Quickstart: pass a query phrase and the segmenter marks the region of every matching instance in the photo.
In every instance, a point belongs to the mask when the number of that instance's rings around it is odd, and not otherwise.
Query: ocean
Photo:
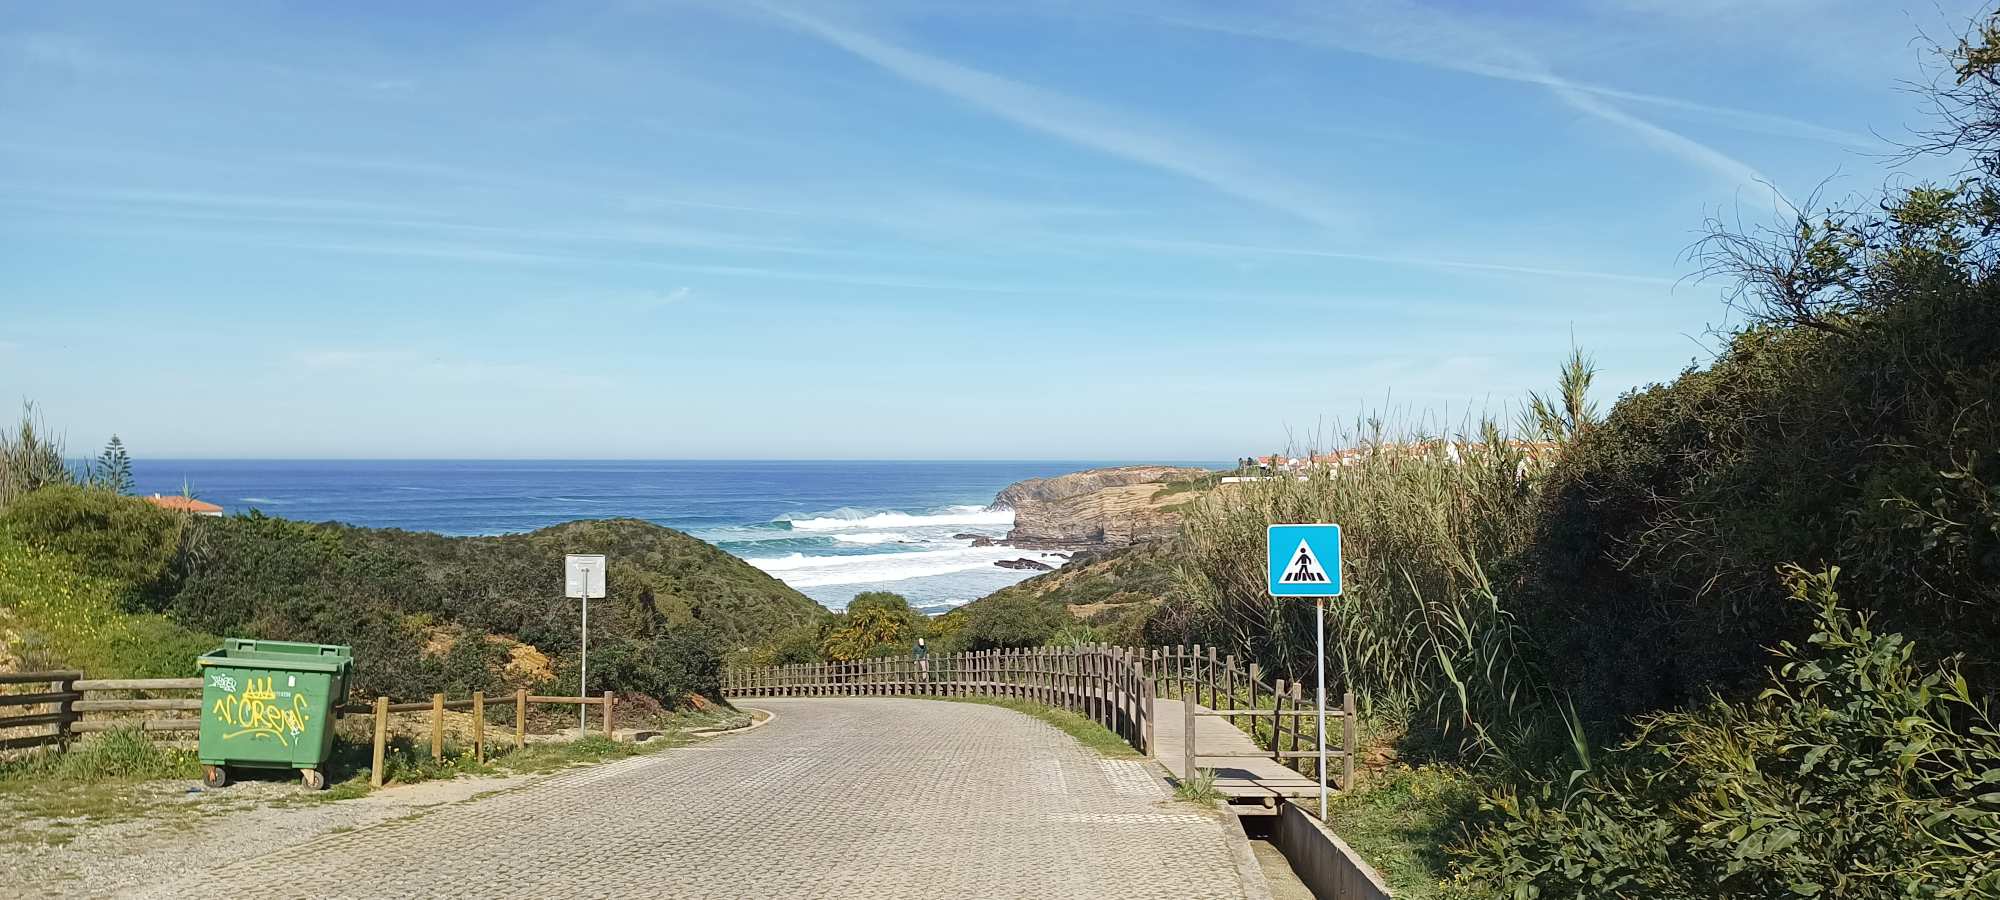
[[[679,529],[750,562],[830,608],[839,609],[862,590],[895,590],[919,606],[956,606],[1036,573],[996,567],[994,562],[1025,557],[1058,565],[1060,557],[1003,547],[976,548],[959,534],[1005,535],[1013,513],[985,509],[999,490],[1015,481],[1122,463],[1101,461],[760,461],[134,460],[137,493],[179,494],[184,488],[234,514],[255,510],[290,519],[473,535],[521,532],[576,519],[632,517]]]

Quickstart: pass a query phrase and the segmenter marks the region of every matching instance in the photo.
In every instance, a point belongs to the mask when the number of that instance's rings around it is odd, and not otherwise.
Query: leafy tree
[[[129,455],[120,437],[114,433],[90,470],[90,484],[120,494],[131,494],[134,484]]]
[[[1038,646],[1046,643],[1059,629],[1075,621],[1063,607],[1045,602],[1040,597],[1018,594],[996,594],[956,610],[946,618],[958,617],[964,623],[953,637],[956,649],[977,650]]]
[[[821,652],[826,658],[837,661],[847,661],[866,657],[879,647],[903,645],[914,640],[917,635],[913,622],[890,607],[870,604],[839,617],[821,640]]]

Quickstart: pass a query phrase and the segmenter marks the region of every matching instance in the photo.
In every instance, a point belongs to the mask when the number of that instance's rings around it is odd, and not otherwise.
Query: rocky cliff
[[[1031,479],[1008,487],[995,499],[994,508],[1012,508],[1016,521],[1006,540],[1014,546],[1028,548],[1113,548],[1172,535],[1179,526],[1178,505],[1200,497],[1199,491],[1164,491],[1168,482],[1184,481],[1213,474],[1205,469],[1168,466],[1133,466],[1089,470],[1045,479]]]
[[[1182,480],[1212,474],[1210,470],[1198,468],[1160,465],[1139,465],[1091,469],[1045,478],[1028,479],[1009,486],[999,493],[990,509],[1018,509],[1021,503],[1062,500],[1114,487]]]

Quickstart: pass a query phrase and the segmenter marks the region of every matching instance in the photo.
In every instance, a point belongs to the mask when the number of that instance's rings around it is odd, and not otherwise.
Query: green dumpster
[[[222,647],[197,659],[203,683],[198,757],[204,768],[204,783],[214,788],[227,784],[230,768],[299,768],[305,786],[316,789],[326,786],[322,767],[330,753],[337,707],[346,700],[352,663],[352,649],[346,646],[229,638]]]

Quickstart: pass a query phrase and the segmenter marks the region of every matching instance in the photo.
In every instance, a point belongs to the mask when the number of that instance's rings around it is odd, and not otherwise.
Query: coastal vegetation
[[[1969,161],[1957,180],[1894,186],[1881,199],[1802,208],[1766,229],[1712,222],[1691,255],[1698,275],[1722,285],[1738,325],[1715,335],[1717,354],[1671,381],[1626,392],[1606,411],[1589,401],[1595,366],[1581,351],[1563,363],[1555,391],[1531,397],[1516,416],[1440,426],[1366,419],[1351,430],[1330,463],[1245,485],[1148,488],[1187,496],[1176,533],[1115,558],[1078,561],[955,610],[964,646],[1023,646],[1071,639],[1100,603],[1132,607],[1134,619],[1085,625],[1096,639],[1225,646],[1291,680],[1313,666],[1313,607],[1265,595],[1264,527],[1272,522],[1331,521],[1345,525],[1344,596],[1328,606],[1329,651],[1336,676],[1360,696],[1368,720],[1367,783],[1337,804],[1333,817],[1414,897],[2000,897],[2000,739],[1988,712],[2000,685],[2000,195],[2000,19],[1942,51],[1949,68],[1930,93],[1943,123],[1911,148]]]
[[[1469,897],[2000,897],[2000,745],[1988,713],[2000,679],[2000,339],[2000,27],[1990,22],[1945,54],[1951,69],[1933,92],[1945,125],[1916,146],[1971,160],[1960,181],[1896,188],[1878,203],[1814,209],[1763,230],[1714,223],[1693,254],[1701,275],[1720,280],[1741,322],[1714,359],[1671,382],[1628,392],[1600,418],[1585,400],[1592,367],[1581,355],[1565,366],[1557,393],[1532,399],[1517,422],[1475,421],[1449,434],[1363,423],[1345,465],[1242,486],[1193,508],[1178,541],[1178,583],[1151,627],[1163,638],[1230,645],[1282,675],[1307,672],[1312,660],[1312,608],[1265,597],[1261,531],[1271,521],[1336,521],[1344,524],[1346,595],[1328,606],[1331,664],[1363,699],[1379,742],[1371,757],[1420,762],[1482,798],[1449,829],[1413,828],[1387,857],[1446,895]],[[1396,763],[1350,803],[1408,780]]]
[[[404,697],[521,687],[556,693],[577,689],[579,639],[576,604],[556,595],[563,553],[600,552],[610,556],[609,599],[592,604],[591,688],[645,695],[670,708],[695,695],[716,695],[723,652],[757,643],[824,614],[817,604],[762,572],[697,539],[637,519],[572,522],[525,534],[466,538],[244,515],[216,519],[167,510],[119,493],[122,446],[107,452],[107,478],[50,475],[39,468],[51,452],[16,453],[21,446],[48,447],[30,416],[7,442],[8,459],[29,458],[30,468],[9,477],[9,484],[32,484],[0,507],[0,628],[5,628],[4,661],[27,667],[79,666],[101,677],[191,675],[195,656],[216,646],[216,634],[346,644],[356,648],[355,691]]]

